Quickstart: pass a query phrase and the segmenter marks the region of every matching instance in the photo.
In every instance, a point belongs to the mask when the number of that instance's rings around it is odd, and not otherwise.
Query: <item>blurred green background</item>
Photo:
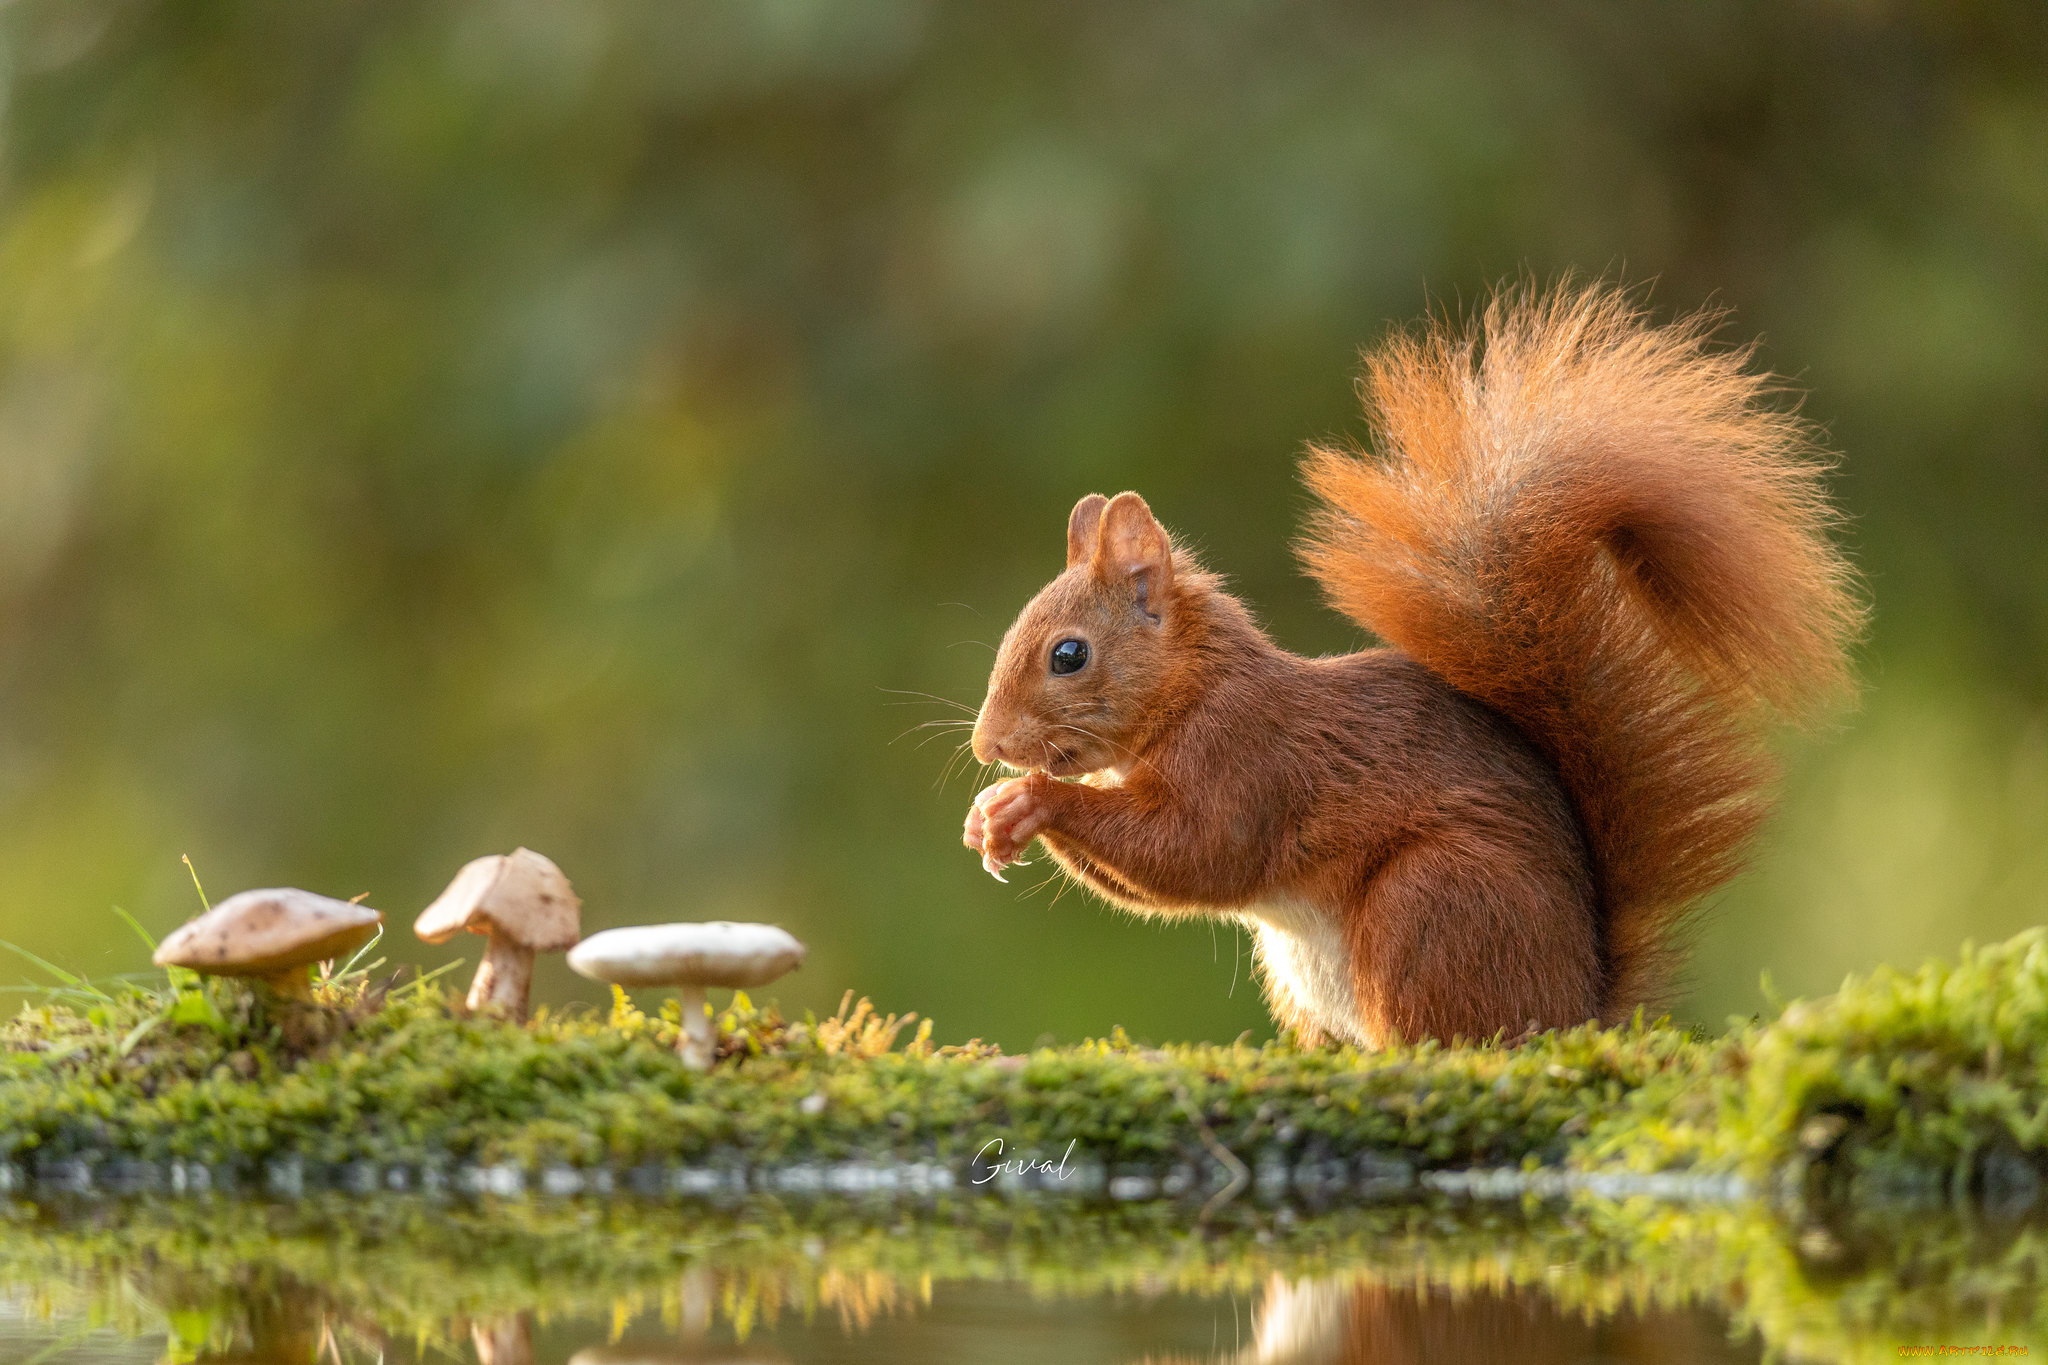
[[[829,1007],[846,986],[1011,1047],[1125,1027],[1149,1039],[1270,1031],[1236,930],[1140,923],[1022,875],[999,887],[957,843],[971,779],[942,780],[948,745],[895,736],[949,710],[902,691],[976,703],[1009,616],[1061,562],[1064,513],[1082,492],[1136,487],[1303,653],[1360,644],[1298,575],[1288,547],[1306,503],[1291,468],[1304,439],[1357,433],[1355,354],[1395,324],[1521,273],[1595,272],[1649,282],[1664,313],[1720,301],[1831,433],[1854,550],[1878,606],[1863,708],[1832,733],[1793,742],[1786,814],[1700,936],[1687,1017],[1762,1010],[1761,972],[1789,995],[2048,919],[2048,5],[1886,4],[1486,5],[756,2],[260,3],[14,0],[0,22],[0,936],[93,974],[144,965],[113,903],[163,931],[196,909],[185,852],[216,894],[278,882],[371,899],[403,927],[465,858],[526,843],[556,857],[586,898],[586,928],[683,916],[775,919],[814,945],[784,1003]],[[541,979],[554,1000],[599,998],[556,964]],[[405,961],[445,960],[401,931],[386,946]]]

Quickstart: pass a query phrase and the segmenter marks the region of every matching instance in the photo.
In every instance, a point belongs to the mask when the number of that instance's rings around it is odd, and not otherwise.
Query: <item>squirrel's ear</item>
[[[1156,622],[1161,616],[1160,610],[1171,584],[1173,569],[1169,539],[1141,496],[1134,492],[1125,492],[1110,500],[1101,512],[1099,536],[1092,563],[1098,576],[1106,580],[1130,578],[1136,586],[1139,608]]]
[[[1108,505],[1108,499],[1098,493],[1091,493],[1078,501],[1071,513],[1067,531],[1067,568],[1092,560],[1098,540],[1098,532],[1104,508]]]

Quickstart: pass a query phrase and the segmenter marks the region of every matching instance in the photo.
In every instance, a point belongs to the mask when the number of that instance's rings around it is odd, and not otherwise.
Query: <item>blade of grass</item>
[[[210,911],[211,907],[192,861],[188,855],[181,855],[181,859],[187,867],[202,903],[204,910]]]
[[[419,988],[439,977],[464,965],[464,959],[456,959],[427,972],[419,974],[413,980],[396,987],[387,995],[387,999],[398,999],[408,992]]]
[[[97,1003],[104,998],[87,991],[58,985],[49,985],[30,983],[0,985],[0,993],[18,993],[50,1000],[83,1000]]]
[[[380,924],[373,935],[334,975],[343,976],[354,970],[363,957],[377,946],[384,934],[384,927]]]
[[[114,913],[126,922],[129,926],[154,954],[159,942],[128,912],[122,907],[116,905],[111,907]]]
[[[63,969],[14,943],[0,938],[0,947],[13,952],[46,971],[66,987],[83,991],[102,1001],[111,1001],[112,997],[85,979]]]

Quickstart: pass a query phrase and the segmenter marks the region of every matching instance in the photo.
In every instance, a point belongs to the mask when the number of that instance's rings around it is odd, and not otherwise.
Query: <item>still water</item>
[[[986,1201],[905,1209],[841,1204],[643,1207],[624,1201],[446,1202],[371,1197],[362,1200],[14,1203],[0,1223],[0,1365],[342,1365],[854,1362],[1239,1363],[1494,1361],[1661,1365],[1776,1360],[1867,1361],[1960,1348],[2009,1358],[2039,1352],[2045,1240],[2035,1224],[1996,1225],[1952,1212],[1824,1224],[1747,1208],[1592,1203],[1498,1206],[1425,1201],[1313,1214],[1251,1209],[1195,1226],[1186,1208],[1052,1209]]]
[[[337,1313],[278,1323],[211,1352],[183,1350],[166,1329],[128,1336],[77,1317],[39,1320],[31,1304],[18,1299],[0,1307],[0,1360],[41,1365],[152,1365],[165,1360],[236,1362],[382,1361],[394,1365],[477,1358],[493,1365],[532,1361],[593,1365],[823,1362],[870,1365],[979,1361],[1055,1365],[1097,1362],[1228,1362],[1234,1365],[1308,1365],[1312,1362],[1497,1361],[1664,1365],[1759,1361],[1760,1343],[1731,1337],[1727,1320],[1709,1310],[1624,1310],[1591,1318],[1564,1310],[1537,1291],[1464,1293],[1353,1282],[1340,1275],[1315,1280],[1277,1280],[1260,1294],[1220,1296],[1130,1292],[1047,1300],[1020,1283],[935,1283],[929,1297],[860,1322],[831,1312],[781,1320],[739,1337],[728,1322],[701,1328],[661,1321],[576,1318],[543,1321],[517,1314],[471,1326],[470,1340],[398,1340],[368,1320]]]

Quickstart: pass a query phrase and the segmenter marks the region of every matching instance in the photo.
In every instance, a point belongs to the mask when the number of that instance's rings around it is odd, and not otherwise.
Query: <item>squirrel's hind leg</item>
[[[1574,1026],[1597,1016],[1601,978],[1590,883],[1526,849],[1474,851],[1447,840],[1408,846],[1376,871],[1349,909],[1346,933],[1364,1032],[1385,1041],[1517,1039],[1531,1028]]]

